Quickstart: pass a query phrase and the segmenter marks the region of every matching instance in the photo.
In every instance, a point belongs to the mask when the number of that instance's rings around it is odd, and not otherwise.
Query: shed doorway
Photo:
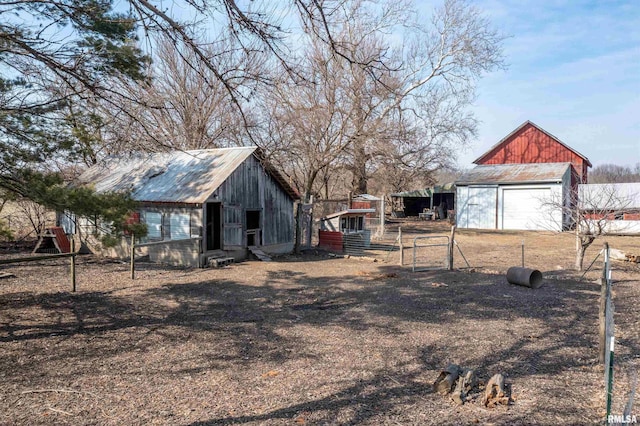
[[[260,215],[260,210],[246,210],[246,226],[247,246],[258,246],[262,245],[261,242]]]
[[[220,250],[222,246],[221,236],[222,232],[221,221],[221,213],[222,205],[218,201],[217,203],[206,203],[205,212],[205,219],[206,249],[207,251],[212,250]]]

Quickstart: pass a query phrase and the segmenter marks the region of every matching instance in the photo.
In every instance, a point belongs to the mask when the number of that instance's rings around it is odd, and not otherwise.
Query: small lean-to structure
[[[366,216],[375,212],[375,209],[367,208],[361,208],[359,209],[348,209],[325,216],[319,220],[319,247],[337,251],[342,251],[349,248],[348,245],[355,245],[361,248],[370,247],[371,237],[371,230],[367,228]]]
[[[248,247],[259,247],[264,253],[284,253],[292,251],[294,244],[294,201],[300,197],[277,170],[262,158],[256,147],[240,147],[147,154],[142,154],[124,159],[116,158],[90,168],[80,176],[78,184],[91,186],[98,192],[128,191],[141,205],[135,217],[147,225],[148,234],[140,243],[157,243],[144,248],[152,261],[183,266],[207,266],[212,258],[224,256],[242,259],[248,255]],[[78,218],[67,212],[60,220],[68,233],[89,236],[100,226],[89,218]],[[93,249],[112,256],[125,257],[129,250],[127,241],[123,239],[122,243],[111,249],[103,249],[93,240]]]
[[[448,184],[436,185],[427,188],[390,194],[392,202],[392,214],[397,217],[405,217],[418,216],[426,211],[438,212],[438,217],[442,219],[447,218],[450,211],[455,210],[455,198],[456,188],[454,183],[446,183]]]

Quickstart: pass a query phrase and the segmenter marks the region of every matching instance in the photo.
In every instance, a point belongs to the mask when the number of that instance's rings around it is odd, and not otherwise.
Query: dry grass
[[[78,293],[70,294],[65,262],[3,267],[17,276],[0,282],[0,424],[182,424],[373,424],[595,424],[603,419],[603,373],[597,361],[598,270],[589,273],[584,281],[567,269],[572,263],[572,238],[533,233],[461,233],[457,239],[476,271],[439,271],[412,273],[389,263],[330,258],[324,255],[282,258],[272,263],[246,262],[217,270],[180,270],[142,264],[133,283],[128,277],[128,265],[82,259],[78,267]],[[638,265],[618,263],[614,274],[619,366],[614,413],[622,412],[627,370],[640,364],[639,298],[640,280]],[[460,408],[430,389],[440,370],[451,362],[476,369],[483,381],[500,371],[511,386],[514,404],[489,410],[481,407],[478,396]],[[507,284],[502,273],[520,259],[520,241],[526,239],[528,264],[545,272],[545,285],[538,291]],[[638,249],[637,238],[616,238],[610,242],[619,249]],[[589,262],[598,250],[588,252]]]

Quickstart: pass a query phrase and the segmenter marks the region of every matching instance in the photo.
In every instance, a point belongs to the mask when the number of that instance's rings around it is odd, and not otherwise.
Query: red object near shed
[[[319,242],[318,246],[322,248],[334,251],[342,252],[343,248],[343,235],[341,232],[331,231],[327,231],[319,230]]]
[[[510,164],[553,163],[571,163],[577,178],[578,183],[587,183],[588,167],[592,166],[588,158],[568,146],[554,136],[530,121],[526,121],[512,132],[500,141],[484,154],[473,162],[479,165]]]

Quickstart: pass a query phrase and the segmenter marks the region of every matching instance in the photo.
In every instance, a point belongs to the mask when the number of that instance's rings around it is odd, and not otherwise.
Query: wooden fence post
[[[400,225],[398,228],[398,237],[400,254],[399,261],[399,265],[403,267],[404,261],[404,250],[402,236],[402,231]]]
[[[452,225],[451,229],[451,233],[449,242],[448,251],[448,270],[453,270],[454,262],[454,243],[455,239],[456,225]]]
[[[76,267],[75,260],[75,240],[71,238],[71,247],[70,245],[72,255],[71,258],[70,271],[72,288],[72,292],[76,293],[76,270],[75,265]]]
[[[134,280],[135,278],[135,236],[132,232],[131,237],[131,255],[130,253],[131,261],[130,267],[131,279]]]

